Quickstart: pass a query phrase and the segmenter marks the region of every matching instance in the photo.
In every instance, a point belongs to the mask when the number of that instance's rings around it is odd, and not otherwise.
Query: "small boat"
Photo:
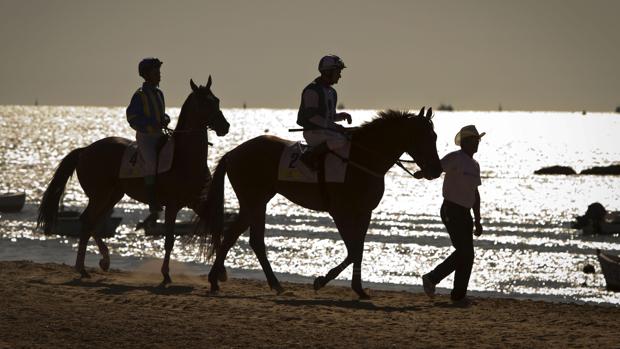
[[[81,229],[80,212],[76,211],[59,211],[57,220],[50,233],[51,234],[55,234],[72,237],[79,237]],[[105,220],[99,223],[93,231],[103,238],[113,237],[116,232],[116,229],[119,225],[122,219],[121,217],[115,217],[111,216],[112,212],[111,210],[109,217],[108,215]]]
[[[194,224],[191,222],[175,222],[174,235],[177,236],[182,236],[189,235],[193,233]],[[157,223],[154,225],[149,227],[145,227],[144,232],[145,230],[145,235],[150,236],[165,236],[165,223]]]
[[[181,236],[192,235],[194,231],[194,221],[178,221],[175,223],[174,234],[176,236]],[[145,228],[145,235],[150,236],[165,236],[165,223],[157,223],[153,226]],[[236,213],[224,212],[224,229],[232,223],[236,219],[238,215]]]
[[[620,234],[620,222],[609,222],[605,221],[600,223],[596,226],[592,224],[585,226],[582,229],[584,235],[591,235],[595,234],[606,235]]]
[[[575,221],[572,223],[571,227],[575,229],[582,229],[584,235],[595,235],[593,234],[607,235],[620,234],[620,212],[608,212],[600,203],[596,202],[588,206],[588,210],[586,211],[585,215],[576,217]]]
[[[0,212],[19,212],[23,207],[25,203],[25,199],[26,195],[24,191],[19,193],[8,193],[0,194]]]
[[[603,273],[606,281],[607,287],[610,290],[616,291],[620,291],[620,257],[602,252],[600,249],[597,249],[597,254],[601,267]]]

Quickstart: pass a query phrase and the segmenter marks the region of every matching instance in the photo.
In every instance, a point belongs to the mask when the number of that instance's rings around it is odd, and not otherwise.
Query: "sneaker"
[[[422,276],[423,286],[424,291],[429,298],[433,299],[435,295],[435,283],[430,279],[428,275],[426,275],[426,274]]]

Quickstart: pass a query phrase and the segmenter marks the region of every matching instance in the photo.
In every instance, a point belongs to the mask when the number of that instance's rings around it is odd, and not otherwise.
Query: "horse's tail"
[[[37,228],[42,227],[45,233],[50,233],[57,219],[59,203],[62,195],[65,189],[66,184],[76,168],[79,160],[79,156],[83,149],[84,148],[77,148],[70,152],[59,164],[43,196],[39,209],[37,221]]]
[[[220,160],[216,168],[209,186],[207,197],[201,204],[199,211],[199,219],[196,228],[196,234],[200,242],[200,254],[208,259],[212,257],[220,246],[222,242],[224,225],[224,191],[225,187],[224,182],[226,171],[227,153]]]

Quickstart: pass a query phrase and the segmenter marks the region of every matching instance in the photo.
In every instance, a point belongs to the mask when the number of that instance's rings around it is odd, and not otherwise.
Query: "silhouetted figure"
[[[483,231],[480,214],[480,198],[478,187],[481,183],[479,163],[472,158],[478,149],[480,139],[485,133],[479,134],[474,124],[462,128],[455,137],[455,144],[460,146],[461,150],[455,151],[446,155],[441,161],[445,176],[443,186],[443,193],[444,201],[441,208],[441,218],[448,232],[455,251],[433,270],[422,277],[425,294],[432,298],[435,292],[435,285],[454,271],[454,285],[450,296],[453,302],[465,305],[469,303],[466,297],[468,284],[474,259],[474,250],[472,232],[478,237]],[[416,177],[421,177],[421,171],[416,173]],[[471,209],[474,213],[474,219],[472,222]]]
[[[321,75],[304,88],[298,114],[297,123],[305,129],[303,135],[311,149],[302,155],[301,159],[308,167],[315,169],[319,160],[330,150],[336,152],[347,143],[347,139],[345,135],[346,129],[335,122],[345,120],[350,124],[352,120],[351,115],[345,112],[336,113],[337,94],[332,85],[337,84],[341,76],[341,71],[346,67],[344,63],[338,56],[329,55],[321,58],[318,68]]]
[[[170,121],[170,117],[165,112],[165,104],[163,92],[158,88],[161,78],[160,68],[163,62],[156,58],[145,58],[139,64],[139,74],[144,80],[143,86],[135,92],[126,111],[128,123],[136,132],[136,137],[139,152],[145,161],[145,172],[144,183],[147,194],[150,214],[140,226],[153,225],[157,220],[160,211],[162,211],[162,207],[158,204],[156,196],[156,179],[158,148],[164,138],[163,128],[166,128]]]
[[[570,226],[575,229],[582,229],[587,226],[592,226],[592,231],[596,234],[601,233],[601,224],[604,220],[607,214],[607,211],[602,204],[596,202],[589,205],[585,214],[581,216],[576,217],[576,221]]]

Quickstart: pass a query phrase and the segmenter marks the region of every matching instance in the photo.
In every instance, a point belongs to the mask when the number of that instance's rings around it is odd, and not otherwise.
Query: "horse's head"
[[[436,142],[437,136],[434,130],[434,126],[432,120],[433,115],[431,107],[424,115],[424,106],[418,115],[414,115],[408,118],[407,122],[409,126],[407,131],[411,134],[411,140],[406,151],[414,160],[420,168],[425,178],[431,180],[439,177],[442,172],[442,168],[436,148]]]
[[[218,136],[223,136],[227,134],[230,126],[223,114],[220,108],[220,100],[215,96],[211,90],[212,79],[210,75],[206,86],[197,86],[190,78],[190,85],[192,89],[192,99],[195,109],[200,116],[201,123],[209,128],[214,130]]]

